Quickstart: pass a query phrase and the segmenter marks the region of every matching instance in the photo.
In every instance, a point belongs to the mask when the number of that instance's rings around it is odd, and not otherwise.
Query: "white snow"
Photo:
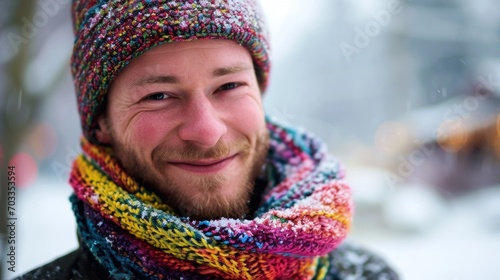
[[[16,275],[21,274],[63,255],[77,248],[76,228],[76,224],[69,199],[72,190],[68,184],[62,184],[55,178],[50,179],[45,177],[41,177],[32,185],[24,189],[17,189],[17,203],[16,208],[18,225],[16,239],[16,273],[8,272],[6,274],[9,279]]]

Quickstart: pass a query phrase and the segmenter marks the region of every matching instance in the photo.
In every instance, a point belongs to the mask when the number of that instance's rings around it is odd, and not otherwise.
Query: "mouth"
[[[238,154],[236,154],[228,157],[216,159],[203,159],[191,161],[172,161],[168,162],[168,164],[188,172],[206,174],[212,173],[216,173],[222,170],[231,163]]]

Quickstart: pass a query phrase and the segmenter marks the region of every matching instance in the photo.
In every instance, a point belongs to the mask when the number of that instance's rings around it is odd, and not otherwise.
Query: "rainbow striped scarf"
[[[75,160],[70,180],[75,192],[71,199],[76,217],[81,241],[90,251],[98,262],[116,279],[332,279],[335,273],[330,254],[346,236],[349,229],[352,209],[349,186],[342,180],[343,174],[336,162],[326,156],[326,148],[311,135],[278,125],[267,119],[267,125],[270,132],[270,146],[267,158],[268,181],[260,204],[252,219],[226,219],[196,221],[179,216],[154,193],[150,192],[127,175],[114,159],[109,149],[93,145],[83,139],[83,153]]]

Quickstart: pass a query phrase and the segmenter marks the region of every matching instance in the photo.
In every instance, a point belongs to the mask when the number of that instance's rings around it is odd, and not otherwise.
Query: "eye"
[[[227,83],[218,88],[218,92],[219,91],[231,90],[236,88],[242,85],[241,83],[233,82],[229,83]]]
[[[147,96],[145,98],[146,101],[150,100],[153,101],[164,100],[169,98],[168,94],[160,92],[156,92],[158,93],[154,93]]]

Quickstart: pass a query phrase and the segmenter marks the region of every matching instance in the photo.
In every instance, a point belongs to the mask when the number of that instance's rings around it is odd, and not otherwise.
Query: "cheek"
[[[130,128],[128,132],[130,134],[128,138],[132,140],[138,147],[141,147],[146,150],[149,150],[160,144],[161,142],[169,132],[168,122],[161,121],[162,117],[158,114],[150,113],[145,113],[136,118],[129,126]]]
[[[234,127],[239,131],[249,136],[254,135],[260,131],[265,128],[264,112],[262,106],[259,101],[252,98],[246,98],[240,102],[242,103],[237,104],[231,108],[230,117],[232,127]]]
[[[148,122],[138,122],[135,127],[135,132],[134,134],[136,142],[147,141],[152,140],[157,137],[156,136],[158,133],[158,128],[154,123]]]

